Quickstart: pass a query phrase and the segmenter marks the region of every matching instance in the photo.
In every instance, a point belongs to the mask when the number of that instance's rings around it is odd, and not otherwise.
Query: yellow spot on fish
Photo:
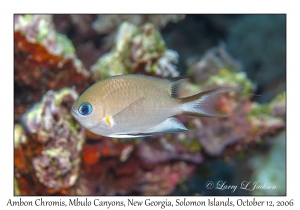
[[[111,124],[110,117],[106,117],[105,119],[109,127],[111,126]]]

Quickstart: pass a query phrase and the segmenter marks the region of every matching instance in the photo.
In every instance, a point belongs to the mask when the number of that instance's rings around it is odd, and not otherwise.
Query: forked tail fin
[[[190,115],[208,117],[224,117],[232,115],[232,113],[228,114],[229,113],[223,114],[217,109],[218,105],[218,101],[223,94],[232,92],[236,94],[237,92],[240,96],[241,94],[241,89],[239,88],[226,87],[224,88],[219,88],[203,92],[200,93],[195,95],[180,99],[182,104],[182,106],[183,114]]]

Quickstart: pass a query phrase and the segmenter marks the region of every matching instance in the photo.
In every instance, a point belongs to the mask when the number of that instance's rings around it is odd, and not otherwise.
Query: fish
[[[185,76],[170,78],[161,78],[143,75],[131,74],[110,77],[99,81],[91,86],[75,101],[70,110],[70,112],[73,116],[83,127],[96,134],[103,136],[114,138],[129,138],[146,137],[158,133],[176,133],[190,131],[174,116],[181,115],[190,115],[204,117],[224,117],[229,115],[220,113],[214,108],[214,104],[221,94],[234,90],[234,88],[229,87],[213,89],[190,96],[181,98],[179,97],[182,92],[188,83],[189,77]]]

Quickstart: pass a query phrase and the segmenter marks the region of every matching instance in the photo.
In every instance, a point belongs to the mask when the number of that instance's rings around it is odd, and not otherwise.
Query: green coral
[[[17,179],[15,177],[14,179],[14,194],[15,196],[19,196],[20,194],[19,184]]]
[[[154,25],[150,24],[146,24],[139,28],[132,24],[128,22],[123,22],[119,28],[117,33],[115,42],[114,46],[110,52],[104,55],[92,66],[91,70],[93,73],[93,79],[96,81],[100,79],[105,78],[110,76],[133,73],[139,64],[144,63],[144,65],[148,67],[147,71],[155,71],[155,66],[154,62],[163,55],[166,50],[166,46],[164,41],[162,37],[159,32],[155,30]]]
[[[20,25],[21,26],[26,26],[32,21],[33,17],[33,15],[28,15],[28,14],[26,15],[21,15],[19,18],[19,25],[16,25],[14,26],[17,27]]]
[[[52,158],[53,157],[58,157],[56,156],[67,158],[69,158],[70,154],[69,152],[60,148],[54,148],[44,151],[46,155],[47,153],[47,155]]]
[[[193,153],[197,151],[200,151],[202,149],[202,145],[201,144],[198,140],[197,138],[193,138],[192,140],[188,140],[188,139],[181,140],[182,145],[189,150],[189,152]]]
[[[252,103],[252,107],[247,116],[247,119],[251,126],[250,127],[253,135],[252,138],[254,138],[256,142],[262,141],[262,137],[267,134],[271,134],[275,132],[276,130],[280,129],[285,128],[285,119],[286,113],[285,108],[286,106],[284,101],[285,95],[285,93],[281,93],[274,99],[268,104],[264,104]]]
[[[114,55],[111,53],[109,53],[101,57],[93,66],[92,69],[93,74],[92,74],[94,81],[97,81],[101,79],[101,78],[105,78],[116,75],[127,74],[130,72],[128,71],[127,71],[123,63],[121,57],[120,59],[119,55]]]
[[[36,42],[40,44],[46,46],[47,50],[54,54],[59,54],[63,55],[68,54],[75,54],[75,49],[71,41],[64,35],[57,32],[53,23],[51,15],[20,15],[17,20],[15,24],[15,30],[21,31],[22,33],[26,35],[27,39],[32,42]]]
[[[203,86],[229,86],[241,88],[242,92],[242,95],[246,97],[253,93],[253,86],[250,80],[249,80],[244,72],[235,72],[231,71],[228,69],[222,69],[215,75],[211,76],[208,80],[204,82]]]
[[[29,110],[23,115],[23,122],[28,130],[29,133],[36,133],[38,134],[36,139],[39,141],[46,142],[49,140],[49,136],[51,132],[57,132],[53,129],[52,125],[61,126],[66,123],[70,130],[73,135],[77,135],[78,129],[80,131],[79,124],[75,123],[72,117],[69,113],[69,107],[64,108],[64,100],[69,101],[68,96],[74,101],[78,96],[77,92],[71,88],[64,88],[56,92],[52,91],[48,91],[43,97],[41,101],[37,103]],[[55,119],[54,114],[56,117]]]
[[[126,22],[122,24],[121,25],[117,34],[114,46],[110,52],[102,56],[92,67],[93,77],[95,81],[100,80],[98,79],[105,78],[111,76],[130,73],[129,72],[127,68],[128,64],[124,65],[129,62],[124,58],[129,57],[130,53],[130,49],[128,47],[130,41],[134,35],[138,32],[138,28],[135,26]]]
[[[26,142],[26,136],[25,136],[23,127],[19,124],[16,124],[14,128],[14,147],[17,147]]]
[[[142,56],[141,57],[142,60],[146,60],[159,57],[166,49],[166,47],[165,42],[164,42],[162,37],[159,32],[155,30],[154,26],[151,24],[146,24],[142,29],[142,31],[134,36],[132,40],[133,43],[141,44],[141,50],[145,52],[141,52]]]
[[[285,91],[281,93],[276,96],[271,102],[271,104],[277,103],[280,102],[285,102],[286,100],[286,92]]]
[[[58,33],[57,32],[56,37],[58,45],[62,48],[63,54],[74,54],[75,52],[75,48],[73,44],[68,38],[68,37],[62,34]]]
[[[55,104],[56,106],[60,106],[64,98],[65,97],[69,95],[72,95],[75,99],[79,96],[78,95],[72,88],[63,88],[55,92],[54,97]],[[48,93],[43,97],[46,97],[50,94]]]
[[[127,50],[128,50],[126,45],[130,42],[134,35],[138,33],[139,32],[138,27],[137,27],[134,25],[127,22],[125,22],[121,24],[117,33],[116,39],[115,40],[115,44],[113,48],[113,51],[121,53],[123,52],[123,53]]]
[[[45,40],[49,38],[51,31],[52,28],[54,27],[50,24],[52,24],[48,19],[52,16],[40,15],[42,16],[30,15],[21,15],[18,20],[18,21],[15,26],[15,29],[21,30],[23,29],[28,30],[32,27],[31,31],[32,30],[36,33],[34,37],[30,37],[35,39],[35,41],[42,44]]]
[[[252,119],[255,118],[262,116],[268,116],[274,118],[279,116],[274,116],[274,114],[272,112],[275,106],[281,105],[281,103],[285,103],[283,104],[282,104],[284,108],[282,109],[285,109],[285,106],[286,94],[287,93],[283,92],[279,94],[269,103],[267,104],[259,104],[254,102],[252,103],[252,107],[249,114],[248,113],[248,118]],[[284,116],[282,117],[278,117],[280,118],[284,118]]]
[[[262,115],[270,115],[270,109],[269,104],[261,104],[254,102],[252,103],[252,107],[248,115],[248,117],[255,117],[255,118]]]

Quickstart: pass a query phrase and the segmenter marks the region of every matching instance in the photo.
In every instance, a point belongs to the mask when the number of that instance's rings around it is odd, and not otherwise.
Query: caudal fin
[[[220,97],[223,95],[231,93],[241,95],[241,89],[237,88],[226,87],[224,88],[219,88],[203,92],[200,93],[195,95],[180,99],[182,104],[182,106],[183,114],[190,115],[208,117],[224,117],[232,115],[232,113],[223,113],[223,112],[219,110],[220,102]],[[235,100],[233,99],[232,98],[231,102]],[[222,103],[224,104],[225,103],[226,105],[226,101]],[[230,101],[229,99],[228,104]]]

